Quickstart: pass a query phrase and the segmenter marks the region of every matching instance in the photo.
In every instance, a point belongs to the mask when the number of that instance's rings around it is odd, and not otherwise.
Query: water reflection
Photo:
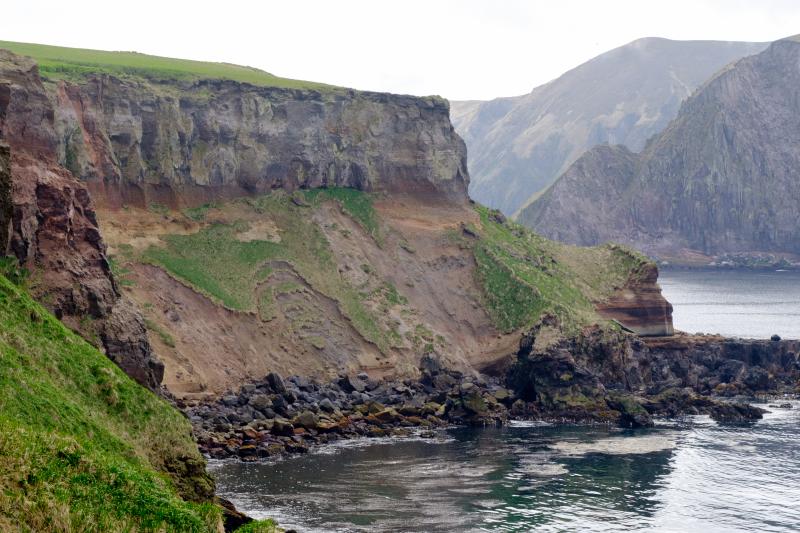
[[[468,531],[477,530],[528,531],[532,528],[545,531],[583,530],[590,524],[593,530],[614,530],[648,521],[662,504],[654,497],[670,469],[671,446],[653,449],[653,436],[661,440],[660,433],[625,433],[603,429],[571,428],[508,428],[452,431],[447,438],[432,442],[423,440],[389,442],[372,446],[328,448],[327,452],[266,465],[225,464],[213,466],[223,493],[251,512],[261,510],[285,524],[306,531]],[[622,454],[597,453],[584,444],[602,442],[606,439],[626,443]]]

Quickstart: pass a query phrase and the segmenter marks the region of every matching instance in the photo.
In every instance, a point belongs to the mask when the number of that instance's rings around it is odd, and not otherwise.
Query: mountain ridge
[[[707,254],[769,252],[800,253],[793,210],[800,193],[792,174],[797,155],[793,147],[800,134],[790,118],[797,113],[795,81],[800,77],[797,66],[800,46],[794,39],[778,40],[760,54],[741,59],[713,77],[682,105],[679,115],[637,155],[618,147],[599,146],[586,153],[542,196],[521,214],[519,220],[550,236],[567,242],[589,244],[611,239],[630,244],[657,256],[676,257],[695,251]]]
[[[648,138],[662,129],[677,113],[681,102],[712,74],[731,61],[764,48],[768,43],[747,43],[723,41],[678,41],[650,37],[637,40],[602,54],[522,96],[500,98],[486,102],[451,102],[451,116],[455,127],[469,147],[471,174],[470,194],[477,200],[512,216],[535,195],[551,184],[567,167],[592,146],[606,142],[626,144],[635,151],[641,150]]]

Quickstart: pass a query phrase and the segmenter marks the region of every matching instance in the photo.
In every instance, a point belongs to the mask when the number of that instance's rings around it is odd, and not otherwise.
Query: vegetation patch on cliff
[[[350,188],[336,187],[332,188],[321,188],[305,191],[305,198],[317,206],[322,202],[332,200],[337,202],[343,210],[355,220],[376,240],[380,241],[380,228],[378,218],[373,206],[372,198],[369,194]]]
[[[346,281],[339,272],[329,242],[312,218],[313,210],[325,202],[334,201],[368,233],[376,239],[380,234],[378,219],[368,194],[351,189],[321,189],[308,191],[300,198],[279,192],[255,198],[239,199],[227,205],[232,209],[219,220],[211,222],[192,234],[162,236],[163,246],[152,246],[145,250],[140,259],[157,265],[233,310],[259,312],[263,319],[270,318],[275,291],[280,292],[282,287],[268,288],[259,296],[259,288],[273,273],[269,265],[273,261],[284,261],[316,291],[338,302],[340,309],[362,336],[385,352],[397,342],[397,335],[382,326],[382,320],[366,301],[370,296]],[[273,223],[279,235],[278,242],[238,237],[250,233],[251,225],[266,221]]]
[[[336,89],[335,86],[320,83],[282,78],[255,68],[224,63],[169,58],[132,52],[107,51],[62,47],[37,44],[0,41],[0,48],[7,49],[15,53],[33,58],[38,63],[41,74],[46,77],[61,79],[81,78],[101,74],[110,74],[122,77],[137,77],[153,80],[193,81],[203,79],[223,79],[247,83],[259,86],[296,89],[309,89],[323,91]]]
[[[104,356],[30,299],[25,291],[0,274],[0,531],[162,531],[215,532],[221,513],[211,502],[213,483],[205,473],[204,462],[191,437],[189,424],[179,412],[133,381]]]
[[[546,313],[557,316],[568,329],[601,321],[595,310],[595,304],[607,298],[639,271],[647,261],[643,256],[618,245],[583,248],[565,245],[548,240],[519,225],[509,221],[497,212],[478,205],[477,210],[481,219],[481,228],[475,231],[479,239],[464,241],[471,243],[477,266],[477,279],[483,290],[485,306],[498,330],[509,331],[531,325]]]

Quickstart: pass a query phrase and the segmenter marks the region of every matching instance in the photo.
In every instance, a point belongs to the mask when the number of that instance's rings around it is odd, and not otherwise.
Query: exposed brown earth
[[[125,293],[139,305],[151,326],[150,337],[157,355],[165,364],[164,384],[174,395],[185,398],[215,396],[274,371],[287,375],[304,375],[326,380],[337,372],[368,372],[372,377],[416,375],[421,347],[408,342],[385,353],[364,339],[341,312],[337,302],[312,288],[287,261],[272,261],[267,264],[273,272],[256,290],[288,283],[297,288],[278,294],[271,316],[265,317],[256,312],[229,309],[156,266],[136,263],[126,275]],[[519,336],[498,333],[481,305],[472,253],[448,237],[464,223],[478,220],[473,209],[463,204],[420,202],[418,197],[392,197],[392,201],[376,202],[376,210],[383,221],[385,238],[380,245],[332,202],[323,206],[312,216],[331,244],[341,276],[354,285],[390,282],[409,304],[388,312],[401,337],[412,335],[419,326],[444,341],[437,347],[447,365],[467,371],[489,365],[513,351]],[[167,216],[137,209],[101,213],[103,231],[113,253],[126,243],[142,250],[159,242],[158,235],[194,233],[206,224],[236,219],[249,220],[246,211],[234,206],[212,213],[204,223],[191,222],[176,214]],[[259,218],[262,237],[280,238],[267,219]],[[360,265],[370,265],[371,271],[368,276]],[[156,332],[166,332],[169,342]],[[252,226],[245,234],[247,239],[254,230]]]

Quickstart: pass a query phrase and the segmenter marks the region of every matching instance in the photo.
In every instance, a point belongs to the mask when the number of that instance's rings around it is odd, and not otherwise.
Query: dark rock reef
[[[477,426],[497,426],[505,423],[515,396],[495,378],[467,376],[457,371],[445,369],[430,357],[424,357],[420,380],[373,380],[366,374],[343,376],[331,382],[323,383],[297,376],[285,380],[273,372],[262,380],[225,395],[218,402],[183,404],[184,410],[192,421],[201,451],[215,458],[235,456],[247,461],[290,453],[306,453],[311,446],[343,439],[368,437],[407,436],[416,429],[423,438],[435,436],[430,430],[451,424],[461,424]]]
[[[757,394],[796,393],[800,374],[800,341],[742,340],[711,336],[678,335],[660,338],[640,338],[624,332],[606,330],[599,327],[586,328],[580,334],[541,346],[535,340],[547,330],[559,327],[556,320],[551,318],[540,323],[523,339],[517,357],[508,374],[508,385],[524,400],[531,403],[526,407],[530,416],[564,420],[613,421],[629,426],[649,425],[649,415],[708,414],[717,420],[732,421],[760,418],[760,410],[749,406],[726,403],[714,398],[740,396],[750,397]]]
[[[548,237],[575,244],[592,245],[611,240],[631,245],[653,255],[678,258],[692,251],[707,254],[770,252],[800,254],[800,220],[796,215],[800,186],[796,170],[800,162],[800,126],[795,118],[800,112],[800,41],[792,38],[775,42],[762,53],[742,59],[717,74],[683,104],[678,115],[663,132],[653,137],[639,155],[621,146],[597,146],[576,161],[549,190],[519,215],[519,221]]]
[[[434,357],[422,358],[419,379],[375,380],[363,373],[323,383],[296,376],[285,380],[275,373],[211,402],[189,402],[181,405],[194,426],[201,450],[212,458],[237,457],[248,462],[289,453],[306,453],[312,446],[342,439],[414,435],[433,438],[433,429],[451,425],[500,426],[512,419],[532,419],[558,423],[612,424],[631,428],[653,426],[653,418],[705,413],[720,423],[741,423],[760,419],[764,410],[740,401],[758,394],[797,393],[800,376],[800,341],[759,341],[683,335],[644,339],[628,333],[595,327],[587,328],[576,336],[563,335],[556,340],[540,342],[560,327],[556,319],[549,316],[524,336],[508,370],[496,376],[468,375],[444,368]]]
[[[164,367],[152,356],[143,321],[138,312],[120,294],[113,278],[89,193],[84,185],[58,163],[59,144],[54,122],[55,112],[33,62],[0,49],[0,140],[10,146],[10,158],[8,149],[0,150],[0,159],[8,160],[8,165],[0,165],[0,225],[3,237],[3,250],[13,255],[31,274],[31,293],[66,324],[103,348],[108,356],[140,383],[152,389],[158,389]],[[8,221],[9,177],[11,216]]]

